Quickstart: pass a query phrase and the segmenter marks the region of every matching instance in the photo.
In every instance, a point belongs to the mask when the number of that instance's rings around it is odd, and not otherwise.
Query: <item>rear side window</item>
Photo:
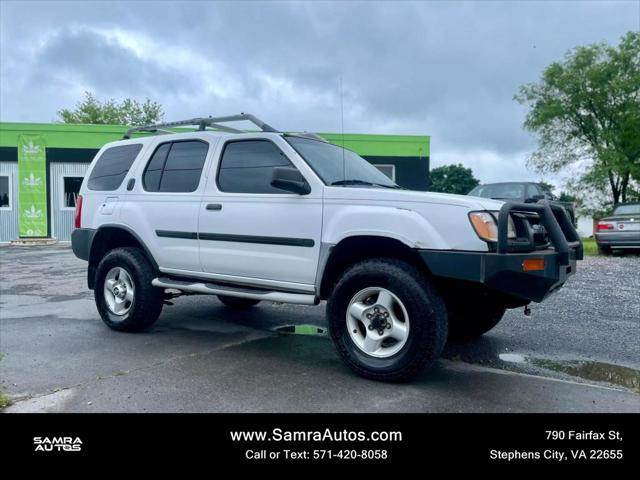
[[[107,148],[98,159],[90,175],[87,185],[90,190],[111,191],[118,189],[142,147],[142,144],[134,144]]]
[[[218,186],[221,191],[233,193],[283,193],[283,191],[274,187],[270,184],[274,167],[294,167],[278,147],[269,141],[257,140],[255,141],[241,141],[231,142],[226,145],[221,160],[218,177]]]
[[[155,192],[192,192],[197,189],[208,150],[208,143],[200,141],[181,141],[179,142],[165,143],[160,145],[153,154],[143,174],[143,185],[146,191]]]

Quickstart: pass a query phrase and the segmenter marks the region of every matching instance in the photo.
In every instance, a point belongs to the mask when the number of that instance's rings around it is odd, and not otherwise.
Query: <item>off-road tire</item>
[[[133,247],[126,247],[113,249],[105,255],[97,267],[94,292],[95,302],[102,319],[107,326],[115,330],[130,332],[140,332],[146,330],[156,321],[160,314],[163,306],[163,290],[152,286],[151,282],[156,276],[156,272],[144,253],[141,249]],[[113,313],[109,310],[104,297],[104,284],[107,273],[114,267],[124,268],[132,279],[134,286],[134,297],[130,310],[124,315],[120,316]]]
[[[230,308],[237,309],[247,309],[256,305],[261,302],[260,300],[229,296],[221,295],[217,295],[217,296],[221,303]]]
[[[376,380],[399,382],[409,381],[424,369],[432,365],[440,355],[446,342],[447,332],[447,315],[443,299],[428,278],[418,269],[406,262],[389,258],[381,258],[362,261],[347,269],[338,280],[327,302],[326,309],[330,335],[341,358],[353,371],[364,377]],[[370,287],[383,288],[395,294],[405,306],[410,320],[410,327],[406,344],[395,355],[385,358],[376,358],[366,354],[355,345],[347,330],[346,314],[351,299],[360,291]]]
[[[469,299],[465,299],[466,304],[449,305],[448,312],[449,339],[455,340],[476,338],[493,329],[502,319],[506,310],[502,305],[483,305]]]

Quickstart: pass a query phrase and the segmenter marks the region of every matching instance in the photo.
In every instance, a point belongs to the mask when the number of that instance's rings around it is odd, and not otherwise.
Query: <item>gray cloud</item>
[[[248,2],[141,3],[89,2],[2,3],[0,119],[9,120],[50,121],[60,107],[72,105],[84,88],[94,91],[99,97],[149,96],[163,104],[169,118],[250,110],[284,129],[330,131],[339,129],[338,78],[343,78],[346,131],[428,134],[432,136],[432,157],[436,164],[465,159],[483,179],[496,179],[495,165],[508,164],[502,171],[525,176],[524,157],[536,144],[521,128],[525,110],[511,99],[520,84],[537,80],[543,68],[576,45],[602,41],[613,43],[626,31],[640,28],[640,3],[632,0],[615,2],[579,1],[535,2],[298,2],[294,3]]]
[[[72,79],[79,83],[87,85],[97,92],[109,92],[113,95],[126,95],[130,92],[142,92],[151,97],[169,95],[174,95],[183,90],[192,90],[197,88],[199,82],[186,71],[182,71],[163,66],[136,56],[132,51],[125,48],[114,41],[87,30],[81,30],[74,32],[65,29],[53,36],[34,56],[33,67],[27,74],[27,88],[34,89],[52,79]]]

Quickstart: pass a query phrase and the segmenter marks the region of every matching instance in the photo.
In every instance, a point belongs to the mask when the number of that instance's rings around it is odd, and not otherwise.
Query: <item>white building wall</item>
[[[51,162],[49,172],[50,192],[51,236],[60,241],[70,241],[71,237],[71,233],[74,227],[74,208],[64,208],[64,177],[84,177],[90,163],[65,163]]]

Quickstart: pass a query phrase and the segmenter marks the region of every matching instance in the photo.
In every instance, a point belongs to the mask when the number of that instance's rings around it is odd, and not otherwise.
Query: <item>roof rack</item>
[[[186,120],[170,122],[134,127],[127,130],[123,136],[123,139],[130,139],[132,134],[136,132],[152,132],[175,133],[164,129],[169,128],[183,126],[192,126],[197,125],[199,131],[203,131],[210,127],[222,131],[230,133],[246,133],[242,130],[222,125],[220,125],[221,122],[250,121],[264,132],[279,132],[266,123],[251,114],[245,113],[240,114],[220,117],[210,117],[194,118]]]

